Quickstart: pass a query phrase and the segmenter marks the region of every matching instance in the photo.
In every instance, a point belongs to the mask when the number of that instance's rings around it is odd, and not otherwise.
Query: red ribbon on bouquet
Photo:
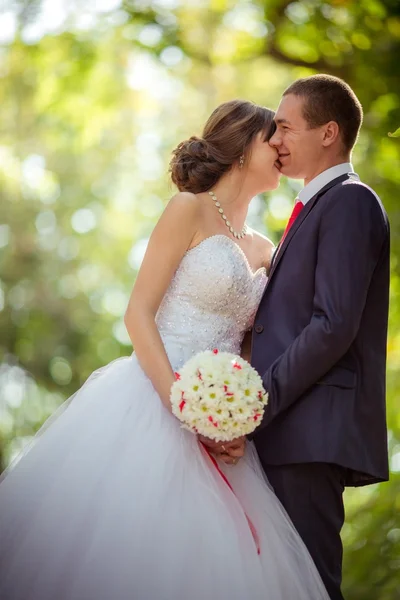
[[[237,498],[232,486],[229,481],[225,475],[219,467],[217,462],[215,458],[209,451],[205,445],[201,442],[206,452],[217,471],[224,481],[229,488],[235,496]],[[251,520],[246,513],[243,508],[243,511],[247,521],[255,543],[258,555],[262,554],[261,553],[259,538],[257,531],[254,525]],[[240,502],[238,498],[239,504]]]

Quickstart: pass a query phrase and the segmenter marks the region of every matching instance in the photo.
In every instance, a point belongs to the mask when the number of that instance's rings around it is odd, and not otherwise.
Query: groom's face
[[[275,116],[276,130],[269,143],[278,151],[281,168],[281,173],[289,177],[297,179],[307,179],[314,170],[321,158],[322,144],[321,128],[310,128],[303,115],[303,107],[304,99],[292,94],[283,97],[278,108]]]

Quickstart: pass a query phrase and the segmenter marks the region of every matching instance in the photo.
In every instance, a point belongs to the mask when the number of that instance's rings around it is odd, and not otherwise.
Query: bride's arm
[[[170,409],[169,395],[171,387],[175,379],[174,374],[163,345],[155,320],[157,311],[174,274],[184,254],[190,246],[200,222],[200,201],[194,194],[181,192],[170,200],[151,236],[143,262],[134,285],[125,316],[125,324],[135,350],[139,363],[150,380],[166,407]]]

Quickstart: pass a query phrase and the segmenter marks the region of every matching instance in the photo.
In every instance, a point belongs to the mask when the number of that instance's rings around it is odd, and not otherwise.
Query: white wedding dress
[[[218,465],[233,488],[233,492],[194,435],[180,427],[179,422],[167,411],[133,354],[96,371],[40,432],[22,458],[10,468],[0,484],[0,599],[5,600],[328,600],[328,596],[308,552],[266,480],[251,442],[245,457],[235,466]],[[231,238],[215,234],[185,254],[159,310],[156,320],[173,369],[178,370],[191,355],[212,348],[239,353],[244,332],[251,326],[266,283],[265,269],[253,273],[243,251]],[[260,549],[259,555],[248,517],[258,534]]]

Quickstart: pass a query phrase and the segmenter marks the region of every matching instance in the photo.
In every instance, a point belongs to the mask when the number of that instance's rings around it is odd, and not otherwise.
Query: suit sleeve
[[[357,335],[372,275],[388,235],[388,226],[379,201],[369,189],[360,185],[350,184],[344,186],[330,198],[321,217],[318,243],[312,318],[309,324],[263,375],[264,385],[269,394],[269,402],[262,422],[256,433],[297,400],[326,373],[332,368],[347,351]]]

